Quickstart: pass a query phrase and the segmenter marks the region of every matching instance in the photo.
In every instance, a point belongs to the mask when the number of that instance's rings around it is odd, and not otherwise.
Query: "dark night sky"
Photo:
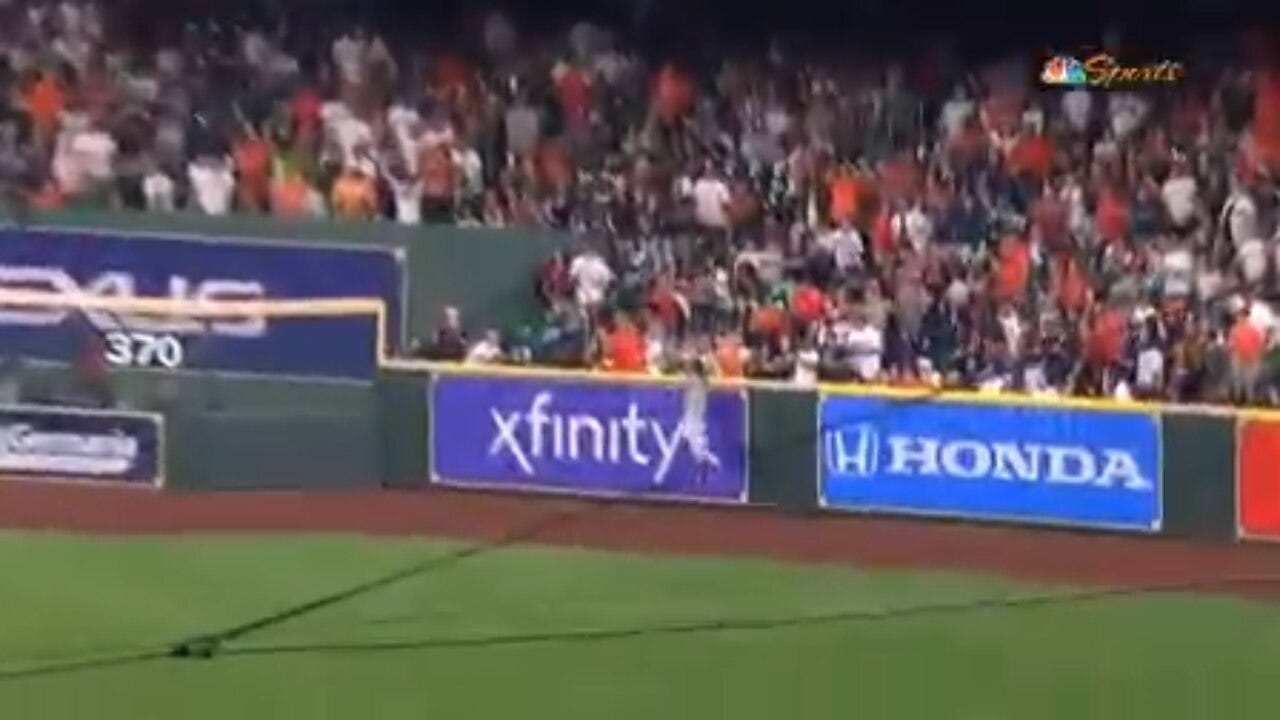
[[[932,0],[745,0],[647,0],[646,22],[637,24],[637,0],[456,0],[185,0],[180,3],[156,0],[113,0],[112,6],[132,4],[134,16],[152,19],[180,10],[181,19],[191,19],[210,9],[225,15],[231,8],[270,5],[287,7],[290,16],[314,24],[358,18],[408,36],[455,35],[487,7],[506,5],[524,28],[562,27],[566,19],[590,18],[606,22],[663,51],[676,53],[694,48],[762,50],[770,35],[783,35],[789,47],[827,47],[860,54],[905,56],[935,44],[934,38],[942,35],[957,41],[964,54],[986,54],[1008,49],[1057,49],[1098,43],[1105,27],[1121,28],[1128,45],[1156,53],[1177,54],[1188,35],[1230,34],[1244,26],[1268,25],[1280,19],[1280,4],[1239,0],[1079,0],[1060,3],[1028,2],[1024,0],[970,0],[963,2]]]

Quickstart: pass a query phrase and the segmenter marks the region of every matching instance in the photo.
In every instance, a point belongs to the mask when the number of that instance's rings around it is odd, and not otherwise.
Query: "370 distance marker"
[[[177,335],[169,333],[154,333],[123,330],[114,330],[104,333],[105,349],[105,358],[108,363],[116,367],[159,368],[171,369],[182,367],[185,360],[185,349],[181,340]]]

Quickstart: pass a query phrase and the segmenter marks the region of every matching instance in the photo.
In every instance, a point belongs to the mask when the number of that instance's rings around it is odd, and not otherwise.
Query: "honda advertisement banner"
[[[0,406],[0,477],[16,479],[95,482],[159,486],[163,484],[163,439],[162,422],[159,415],[123,411],[34,406]]]
[[[521,489],[589,495],[732,503],[744,503],[747,498],[747,400],[743,390],[714,389],[708,399],[703,434],[685,420],[682,387],[584,380],[441,375],[429,389],[432,414],[430,444],[433,482],[456,486]]]
[[[884,512],[1037,523],[1154,533],[1162,527],[1162,497],[1158,417],[1151,413],[1085,408],[941,401],[922,402],[891,398],[827,394],[820,397],[820,498],[825,507],[870,512]]]
[[[25,228],[0,229],[0,289],[105,297],[224,301],[240,301],[350,297],[379,298],[386,304],[389,348],[394,350],[400,337],[405,271],[399,252],[395,248],[306,245],[181,236],[177,237]],[[82,355],[88,340],[97,340],[108,364],[171,370],[186,369],[336,379],[369,380],[377,366],[377,320],[370,315],[326,316],[305,318],[252,316],[205,320],[176,316],[156,317],[110,311],[0,307],[0,344],[7,352],[62,363]]]

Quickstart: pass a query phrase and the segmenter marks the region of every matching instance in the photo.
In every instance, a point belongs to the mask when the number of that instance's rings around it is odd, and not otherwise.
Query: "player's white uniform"
[[[685,441],[692,457],[699,466],[707,466],[718,467],[719,461],[711,451],[707,423],[707,409],[710,390],[710,380],[706,375],[696,372],[690,372],[684,389],[682,425]]]

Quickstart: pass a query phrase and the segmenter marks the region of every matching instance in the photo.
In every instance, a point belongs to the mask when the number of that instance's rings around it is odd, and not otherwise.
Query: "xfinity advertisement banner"
[[[747,438],[745,393],[737,390],[714,390],[709,398],[706,423],[710,461],[706,474],[699,473],[690,446],[691,435],[683,419],[683,398],[681,387],[507,377],[466,377],[445,375],[437,378],[430,389],[432,478],[437,483],[465,486],[556,491],[588,495],[641,497],[735,503],[747,501]]]
[[[218,301],[350,297],[376,297],[386,302],[390,348],[398,344],[404,284],[404,265],[394,248],[364,248],[253,242],[219,238],[175,237],[25,228],[0,229],[0,288],[99,297],[136,297]],[[11,308],[0,308],[0,346],[10,353],[62,363],[76,357],[88,334],[100,336],[107,362],[112,365],[367,380],[377,366],[377,324],[368,316],[293,318],[253,316],[201,320],[188,317],[151,317],[98,310]]]
[[[820,399],[820,497],[826,507],[865,511],[881,511],[1154,532],[1160,529],[1162,516],[1158,418],[1148,413],[1034,406],[1015,406],[954,402],[916,402],[899,399],[828,394]]]
[[[162,484],[163,433],[159,416],[145,413],[87,410],[60,407],[0,406],[0,477],[15,479],[103,482],[158,486]]]

